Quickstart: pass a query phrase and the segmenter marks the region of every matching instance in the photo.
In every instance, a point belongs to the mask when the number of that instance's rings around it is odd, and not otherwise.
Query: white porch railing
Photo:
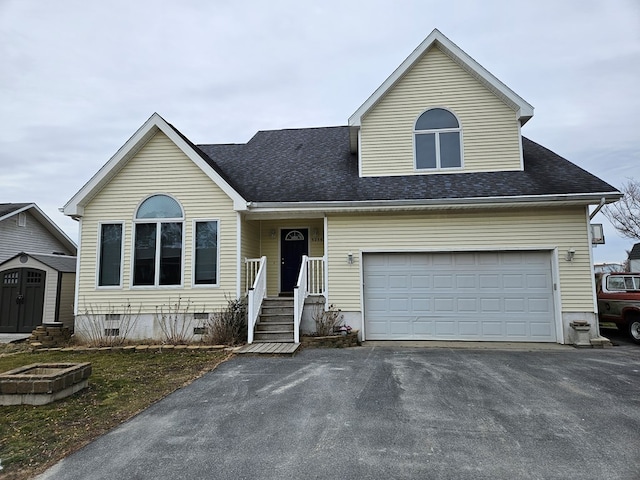
[[[322,294],[325,290],[325,261],[324,257],[310,257],[303,255],[297,283],[294,289],[294,342],[299,344],[300,338],[300,326],[305,300],[311,294]]]
[[[248,322],[248,344],[253,343],[254,331],[255,325],[259,316],[263,299],[266,297],[266,274],[267,260],[265,255],[259,259],[247,259],[247,285],[251,274],[252,282],[250,287],[248,287],[248,304],[247,308]],[[257,270],[255,267],[257,264]]]
[[[248,292],[253,286],[259,270],[262,258],[245,258],[245,269],[246,273],[245,278],[245,292]]]

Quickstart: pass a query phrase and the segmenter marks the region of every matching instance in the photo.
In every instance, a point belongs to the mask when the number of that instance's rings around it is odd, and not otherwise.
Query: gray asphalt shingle
[[[524,171],[438,174],[379,177],[358,177],[357,155],[351,153],[349,147],[349,126],[260,131],[247,144],[219,145],[200,145],[196,147],[212,167],[221,172],[246,200],[257,202],[306,202],[329,201],[405,200],[423,200],[575,194],[588,194],[608,192],[618,192],[615,188],[560,156],[523,136]]]

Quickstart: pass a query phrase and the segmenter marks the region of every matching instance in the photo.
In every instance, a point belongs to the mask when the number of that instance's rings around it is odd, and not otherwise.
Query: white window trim
[[[464,169],[464,148],[462,125],[458,116],[453,111],[448,108],[440,106],[435,106],[422,111],[415,119],[413,124],[414,126],[412,139],[413,147],[413,161],[414,173],[446,172],[459,171]],[[459,133],[460,147],[460,166],[452,167],[441,167],[439,134],[455,132]],[[456,128],[444,128],[424,130],[417,130],[415,127],[418,120],[425,112],[436,109],[444,110],[452,114],[456,119],[459,126]],[[416,136],[422,134],[435,134],[436,168],[418,168],[417,163]]]
[[[191,266],[191,286],[198,289],[202,288],[207,289],[216,288],[220,288],[220,238],[221,220],[218,218],[197,218],[192,221],[192,230],[191,255],[192,259]],[[196,284],[195,281],[196,255],[196,224],[203,222],[217,222],[217,240],[216,263],[216,284]]]
[[[140,201],[134,210],[132,223],[130,269],[130,279],[129,284],[131,289],[140,290],[174,289],[179,288],[184,288],[185,264],[185,240],[186,236],[185,227],[185,216],[184,209],[181,202],[172,195],[164,192],[157,192],[146,196]],[[182,224],[182,250],[180,272],[181,270],[180,283],[172,285],[159,285],[160,267],[160,244],[161,240],[160,227],[161,223],[178,223]],[[154,285],[134,285],[135,260],[136,224],[152,224],[156,224],[156,248],[154,279]],[[140,207],[147,199],[159,195],[169,197],[176,201],[180,208],[182,213],[182,217],[173,218],[137,218],[137,214]]]
[[[95,277],[95,288],[101,290],[106,290],[123,289],[124,262],[125,240],[125,221],[117,220],[113,221],[102,221],[98,223],[97,230],[97,236],[98,240],[97,242]],[[113,225],[117,224],[121,225],[121,247],[120,270],[120,281],[119,285],[109,285],[103,286],[99,284],[100,278],[100,257],[102,238],[102,225]]]

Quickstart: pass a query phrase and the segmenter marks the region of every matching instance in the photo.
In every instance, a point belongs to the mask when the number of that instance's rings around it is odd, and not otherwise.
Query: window
[[[440,108],[433,108],[422,113],[417,119],[414,132],[415,150],[415,167],[420,170],[429,169],[439,169],[458,168],[462,167],[461,129],[458,121],[454,114],[447,110]]]
[[[214,285],[218,283],[217,275],[218,257],[218,222],[214,220],[210,221],[195,221],[194,246],[194,285]]]
[[[106,223],[100,225],[99,252],[98,281],[98,286],[121,286],[122,247],[123,233],[123,227],[122,223]]]
[[[137,209],[135,220],[134,261],[133,286],[158,286],[181,285],[182,281],[183,233],[183,222],[184,216],[180,204],[174,199],[166,195],[153,195],[145,200]]]

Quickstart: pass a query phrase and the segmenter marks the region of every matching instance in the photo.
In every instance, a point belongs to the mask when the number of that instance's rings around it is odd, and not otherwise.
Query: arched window
[[[462,164],[461,131],[460,125],[455,115],[451,112],[442,108],[434,108],[426,111],[419,116],[416,122],[414,131],[415,165],[417,170],[430,169],[437,169],[460,168]]]
[[[133,286],[182,285],[183,258],[183,234],[184,214],[181,206],[176,200],[167,195],[157,194],[146,199],[141,203],[136,212],[134,222],[135,226]]]

